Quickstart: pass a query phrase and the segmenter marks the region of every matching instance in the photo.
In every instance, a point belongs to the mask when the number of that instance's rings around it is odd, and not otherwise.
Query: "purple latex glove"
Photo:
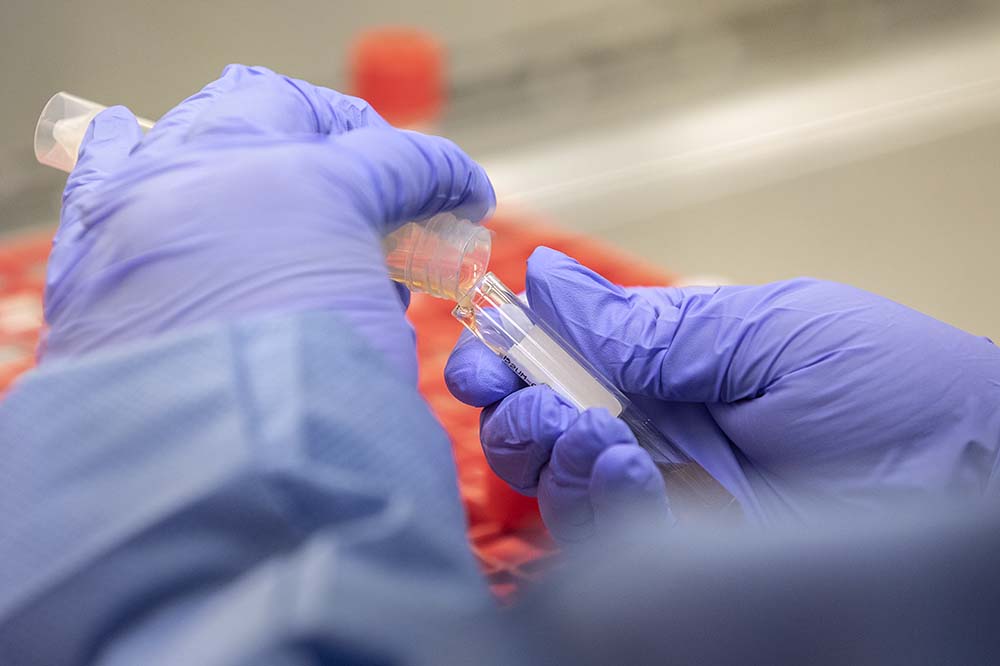
[[[527,263],[527,293],[532,309],[628,394],[652,417],[656,424],[733,493],[749,516],[763,522],[808,517],[832,510],[870,510],[941,497],[978,497],[992,489],[1000,444],[1000,350],[987,339],[976,337],[881,297],[840,284],[804,279],[751,287],[622,289],[558,251],[539,247]],[[570,488],[614,472],[580,465],[571,470],[561,464],[560,440],[574,425],[575,414],[546,387],[525,388],[503,364],[475,339],[461,339],[446,369],[449,387],[461,401],[484,408],[481,432],[484,448],[494,470],[520,492],[538,493],[545,519],[558,537],[586,535],[594,526],[574,531],[566,526],[591,510],[594,498]],[[592,439],[581,446],[589,460],[601,460],[601,451],[621,446],[621,440],[591,429]],[[549,485],[554,473],[572,480]]]
[[[130,111],[115,106],[96,116],[81,147],[80,158],[67,183],[61,221],[50,259],[44,311],[50,330],[42,350],[43,360],[76,356],[98,348],[204,322],[232,319],[249,315],[314,310],[333,310],[343,316],[409,379],[415,381],[416,365],[412,330],[404,319],[406,299],[387,278],[380,238],[404,222],[448,211],[478,221],[490,212],[496,201],[485,172],[449,140],[393,129],[363,101],[256,67],[232,65],[214,82],[166,114],[144,138]]]

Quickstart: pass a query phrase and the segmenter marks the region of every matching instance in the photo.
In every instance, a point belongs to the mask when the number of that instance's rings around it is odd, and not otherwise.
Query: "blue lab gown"
[[[405,385],[333,315],[307,314],[202,328],[46,366],[22,378],[0,407],[0,665],[69,664],[314,664],[319,657],[338,663],[433,663],[445,645],[472,645],[474,632],[493,630],[493,603],[467,545],[448,438],[413,387]]]
[[[903,520],[897,525],[856,525],[862,517],[767,535],[751,530],[704,534],[627,532],[570,562],[512,612],[497,612],[466,545],[463,517],[447,438],[411,385],[405,385],[332,314],[306,314],[203,327],[45,367],[26,376],[0,405],[0,665],[297,666],[326,664],[655,663],[987,663],[1000,654],[1000,566],[1000,515],[968,509]]]

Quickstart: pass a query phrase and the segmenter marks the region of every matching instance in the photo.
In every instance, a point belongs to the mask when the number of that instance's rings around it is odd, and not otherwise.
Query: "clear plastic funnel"
[[[76,164],[80,145],[93,118],[106,107],[95,102],[64,92],[58,92],[49,99],[42,111],[36,125],[34,137],[34,149],[36,158],[40,163],[69,173]],[[139,125],[144,130],[149,130],[154,122],[144,118],[138,118]]]

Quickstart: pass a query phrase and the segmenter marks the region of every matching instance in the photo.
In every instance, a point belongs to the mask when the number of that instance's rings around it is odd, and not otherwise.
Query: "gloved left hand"
[[[827,520],[831,512],[897,515],[902,504],[935,505],[945,500],[972,501],[996,495],[1000,450],[1000,350],[994,344],[884,298],[840,284],[802,279],[749,287],[622,289],[561,253],[539,247],[528,261],[527,296],[535,313],[626,392],[664,434],[696,460],[738,499],[746,516],[761,523]],[[450,389],[463,402],[484,408],[481,431],[484,449],[493,469],[517,490],[538,495],[543,517],[557,539],[578,541],[600,528],[600,512],[592,488],[616,470],[601,466],[605,455],[624,441],[593,427],[570,439],[576,413],[546,387],[526,388],[492,352],[468,336],[458,344],[445,370]],[[632,444],[632,468],[650,470],[649,456]]]
[[[66,184],[61,222],[49,262],[44,314],[50,330],[40,352],[42,361],[77,356],[102,347],[208,321],[226,320],[257,314],[319,310],[336,311],[408,378],[415,381],[416,365],[412,330],[404,319],[405,299],[387,278],[380,238],[403,223],[447,211],[478,222],[494,208],[494,193],[484,171],[449,140],[392,129],[366,102],[259,68],[233,65],[216,81],[166,114],[144,138],[130,111],[114,106],[95,117],[81,147],[79,161]]]

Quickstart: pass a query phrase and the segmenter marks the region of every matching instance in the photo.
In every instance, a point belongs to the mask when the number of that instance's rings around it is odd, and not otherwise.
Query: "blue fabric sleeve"
[[[469,650],[481,664],[480,635],[498,630],[492,602],[467,546],[453,462],[447,438],[412,385],[405,384],[335,316],[316,313],[209,327],[41,368],[22,378],[0,407],[0,664],[198,664],[435,663],[447,649],[456,655]]]

